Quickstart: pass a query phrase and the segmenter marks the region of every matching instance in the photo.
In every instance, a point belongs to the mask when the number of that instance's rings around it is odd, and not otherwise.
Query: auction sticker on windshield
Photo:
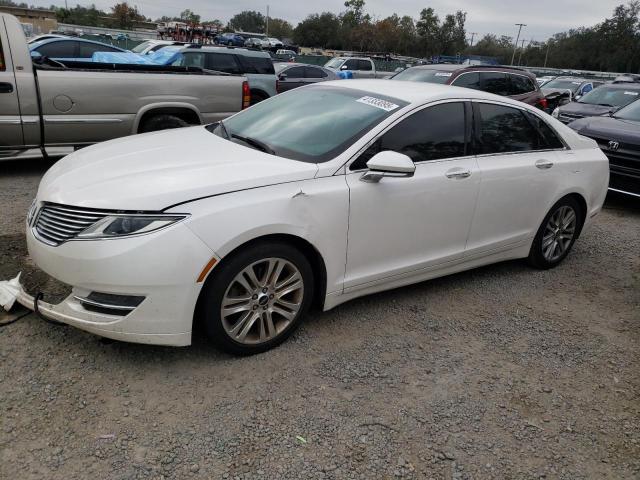
[[[393,103],[385,100],[370,96],[363,96],[355,101],[366,104],[375,107],[379,108],[388,112],[392,111],[399,107],[399,105]]]
[[[626,91],[624,91],[624,94],[627,95],[638,96],[638,92]]]
[[[452,73],[448,72],[436,72],[434,76],[439,77],[448,77],[452,76]]]

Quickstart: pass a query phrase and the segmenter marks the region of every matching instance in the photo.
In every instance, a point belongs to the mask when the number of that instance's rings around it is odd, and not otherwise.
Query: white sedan
[[[281,94],[217,124],[127,137],[80,150],[56,163],[45,175],[28,218],[27,238],[30,255],[41,269],[74,289],[60,305],[37,302],[40,314],[102,336],[126,341],[179,346],[191,344],[193,322],[202,322],[212,341],[221,348],[241,355],[263,351],[280,343],[298,327],[312,302],[327,310],[353,298],[504,260],[526,258],[536,268],[553,268],[567,256],[578,236],[600,211],[608,189],[608,160],[595,144],[549,116],[525,104],[475,90],[421,83],[358,80],[327,82]],[[17,301],[33,307],[33,298],[20,288]]]

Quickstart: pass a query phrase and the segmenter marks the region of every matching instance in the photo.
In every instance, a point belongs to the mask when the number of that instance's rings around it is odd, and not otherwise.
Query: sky
[[[525,23],[521,38],[541,41],[556,33],[583,26],[591,26],[611,16],[615,7],[627,0],[601,0],[595,1],[573,0],[417,0],[366,0],[365,10],[375,18],[383,18],[392,14],[409,15],[417,19],[422,8],[431,6],[441,18],[460,9],[467,12],[467,32],[477,32],[476,39],[488,33],[515,36],[518,28],[514,23]],[[270,16],[282,18],[295,25],[310,14],[325,11],[338,13],[344,10],[344,0],[324,0],[318,4],[307,0],[183,0],[179,2],[172,0],[129,0],[130,4],[135,5],[146,16],[154,19],[163,16],[178,16],[181,11],[188,8],[201,16],[203,20],[219,19],[226,23],[234,14],[244,10],[256,10],[266,14],[267,1],[270,7]],[[114,0],[68,0],[69,6],[78,4],[88,6],[93,3],[99,8],[106,11],[118,1]],[[31,1],[46,6],[53,4],[64,7],[65,0]]]

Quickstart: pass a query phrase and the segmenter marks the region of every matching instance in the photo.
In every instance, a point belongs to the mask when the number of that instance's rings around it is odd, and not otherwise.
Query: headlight
[[[80,233],[76,238],[87,239],[112,238],[133,235],[138,235],[162,229],[187,217],[187,215],[109,215],[100,220]]]
[[[552,115],[554,118],[558,118],[559,116],[559,107],[557,107],[553,110]]]

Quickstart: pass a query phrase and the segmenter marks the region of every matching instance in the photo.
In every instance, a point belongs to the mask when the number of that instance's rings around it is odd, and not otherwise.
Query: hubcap
[[[551,262],[555,261],[565,253],[571,244],[575,234],[577,217],[573,208],[565,205],[557,209],[551,216],[546,226],[542,239],[542,252],[545,259]]]
[[[281,258],[266,258],[250,265],[237,274],[228,287],[222,300],[221,315],[223,326],[228,335],[236,341],[245,344],[259,344],[270,340],[281,334],[293,321],[301,307],[304,294],[304,285],[301,273],[291,262]]]

